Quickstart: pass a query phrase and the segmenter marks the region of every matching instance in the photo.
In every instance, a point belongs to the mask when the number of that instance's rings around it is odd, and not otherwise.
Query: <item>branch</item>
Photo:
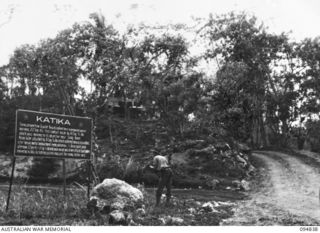
[[[11,21],[13,14],[15,10],[15,7],[11,6],[9,10],[9,14],[8,19],[4,22],[0,24],[0,28],[6,24],[7,24]]]

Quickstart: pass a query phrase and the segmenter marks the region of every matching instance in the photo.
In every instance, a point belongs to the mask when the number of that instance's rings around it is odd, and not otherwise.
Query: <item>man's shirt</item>
[[[153,160],[153,164],[156,170],[160,171],[163,167],[164,168],[170,167],[167,159],[166,158],[166,157],[160,155],[156,155],[158,156],[155,156]]]

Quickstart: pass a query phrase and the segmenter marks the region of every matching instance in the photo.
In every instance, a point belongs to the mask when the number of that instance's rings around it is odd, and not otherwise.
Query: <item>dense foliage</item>
[[[302,40],[301,42],[291,42],[287,33],[277,34],[269,33],[267,28],[254,17],[244,14],[230,14],[204,19],[197,19],[195,23],[199,26],[191,29],[185,25],[168,25],[160,28],[143,25],[139,27],[128,27],[127,32],[121,33],[112,26],[107,24],[103,16],[94,13],[90,15],[91,21],[79,24],[62,31],[54,38],[43,40],[36,45],[23,45],[15,49],[8,64],[0,68],[0,150],[12,149],[15,110],[20,108],[60,113],[83,115],[93,117],[98,138],[108,137],[115,144],[115,136],[125,136],[117,131],[117,119],[121,118],[130,121],[157,121],[161,132],[166,134],[168,138],[212,136],[231,138],[249,143],[254,147],[273,145],[286,145],[294,126],[301,126],[308,120],[316,121],[315,117],[319,112],[320,38]],[[212,66],[213,74],[200,69],[201,65],[206,62]],[[91,86],[91,90],[84,90],[79,83],[85,79]],[[137,129],[130,140],[136,140],[144,134]],[[195,55],[190,51],[196,47],[203,52]],[[196,41],[182,36],[192,34]]]

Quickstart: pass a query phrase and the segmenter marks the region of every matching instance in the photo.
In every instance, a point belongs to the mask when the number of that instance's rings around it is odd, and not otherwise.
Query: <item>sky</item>
[[[73,23],[87,21],[91,12],[100,12],[105,16],[107,23],[111,23],[118,27],[123,27],[129,24],[137,24],[143,22],[147,24],[186,23],[191,22],[191,17],[207,17],[211,13],[214,15],[234,11],[238,12],[243,11],[256,15],[268,27],[270,32],[278,33],[291,31],[291,39],[298,41],[308,37],[313,37],[320,36],[320,28],[317,23],[320,22],[320,0],[184,0],[87,0],[0,0],[0,66],[8,63],[9,58],[16,47],[26,43],[35,44],[41,40],[49,37],[53,37],[60,31],[71,26]]]

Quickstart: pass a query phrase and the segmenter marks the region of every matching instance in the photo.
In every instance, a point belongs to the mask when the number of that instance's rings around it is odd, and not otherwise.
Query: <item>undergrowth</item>
[[[46,188],[41,188],[30,187],[26,184],[15,182],[11,195],[9,210],[10,211],[6,212],[6,202],[8,193],[7,190],[0,190],[0,225],[53,225],[57,226],[61,225],[94,226],[108,225],[108,216],[95,213],[90,213],[87,209],[87,204],[88,200],[86,190],[77,188],[67,189],[66,196],[64,196],[62,187],[54,188],[50,187]],[[160,207],[155,208],[155,189],[147,189],[141,185],[136,186],[141,190],[144,196],[144,202],[145,216],[135,216],[133,213],[133,219],[136,225],[163,225],[162,219],[168,216],[182,218],[184,221],[182,225],[218,225],[222,218],[225,218],[231,215],[231,210],[227,209],[223,210],[219,213],[209,213],[190,216],[188,208],[196,208],[194,195],[185,193],[183,198],[179,198],[179,194],[173,196],[171,205],[167,206],[164,204],[165,200],[162,200]],[[187,202],[191,197],[193,202]]]
[[[27,225],[35,223],[41,225],[81,225],[81,222],[85,222],[89,220],[92,220],[90,214],[86,211],[87,195],[83,189],[76,189],[74,188],[66,190],[66,194],[64,197],[62,188],[30,188],[25,184],[16,182],[12,189],[9,208],[6,212],[6,205],[8,193],[7,190],[0,190],[0,216],[2,216],[0,224],[3,225]]]

